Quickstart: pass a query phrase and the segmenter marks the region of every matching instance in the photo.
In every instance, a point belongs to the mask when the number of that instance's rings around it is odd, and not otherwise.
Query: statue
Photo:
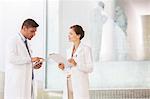
[[[95,62],[99,61],[99,56],[101,48],[102,33],[103,29],[103,25],[106,21],[107,20],[107,16],[105,12],[104,11],[104,6],[105,6],[103,2],[99,1],[101,2],[98,2],[97,6],[91,11],[90,16],[90,32],[91,36],[90,34],[91,39],[91,43],[92,47],[93,58]]]

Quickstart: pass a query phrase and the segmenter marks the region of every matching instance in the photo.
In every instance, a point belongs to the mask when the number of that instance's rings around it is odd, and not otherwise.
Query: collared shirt
[[[24,43],[30,56],[31,58],[31,54],[28,46],[27,40],[23,35],[22,33],[19,33],[19,35]]]
[[[19,33],[20,36],[23,41],[27,40],[26,39],[23,35],[22,33]]]

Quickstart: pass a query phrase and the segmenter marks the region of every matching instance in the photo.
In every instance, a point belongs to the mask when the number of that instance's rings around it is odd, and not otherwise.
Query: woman
[[[88,73],[91,73],[93,69],[92,64],[92,58],[91,51],[90,47],[87,46],[82,43],[81,40],[84,36],[84,32],[81,26],[77,25],[74,25],[70,27],[69,36],[68,34],[69,41],[73,43],[73,46],[69,49],[67,51],[67,56],[68,62],[72,65],[68,66],[65,66],[64,63],[59,63],[58,67],[64,71],[67,71],[66,76],[66,82],[67,80],[63,94],[63,99],[89,99],[89,84]]]

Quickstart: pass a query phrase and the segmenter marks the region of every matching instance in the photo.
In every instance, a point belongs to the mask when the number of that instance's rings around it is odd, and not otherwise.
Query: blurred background
[[[5,60],[6,46],[7,41],[10,36],[14,35],[19,32],[23,21],[28,18],[33,18],[40,25],[38,29],[36,37],[30,42],[32,46],[33,52],[33,56],[39,56],[44,58],[48,58],[48,54],[53,53],[59,53],[65,56],[66,54],[66,50],[70,45],[67,38],[69,27],[72,25],[77,24],[81,25],[84,29],[86,34],[82,42],[92,47],[94,66],[94,71],[90,75],[90,95],[91,99],[146,99],[150,98],[150,60],[149,62],[150,56],[150,15],[150,0],[0,0],[0,67],[0,99],[3,99],[4,91]],[[57,68],[57,64],[50,60],[48,62],[44,63],[42,68],[35,71],[35,77],[38,83],[38,99],[62,99],[63,81],[63,76],[62,71]]]

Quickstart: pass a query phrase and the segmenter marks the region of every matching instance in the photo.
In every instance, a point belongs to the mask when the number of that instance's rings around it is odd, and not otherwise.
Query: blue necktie
[[[30,57],[31,57],[31,56],[28,46],[27,40],[24,41],[24,42],[28,52]],[[32,68],[32,79],[34,79],[34,75],[33,70]]]
[[[28,52],[30,56],[31,58],[31,56],[28,46],[27,40],[24,41],[24,42],[26,46]]]

